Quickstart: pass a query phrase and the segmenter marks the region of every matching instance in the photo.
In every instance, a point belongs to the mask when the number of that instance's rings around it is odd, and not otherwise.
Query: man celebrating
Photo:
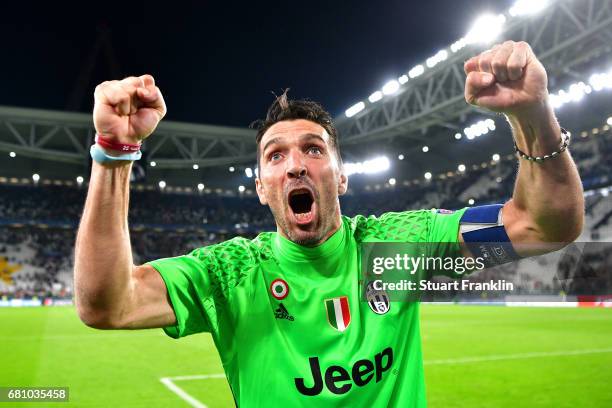
[[[199,332],[210,332],[218,349],[237,406],[386,406],[420,407],[426,405],[418,317],[418,302],[400,302],[375,306],[360,300],[361,242],[430,242],[433,256],[459,256],[459,242],[488,241],[507,244],[500,262],[550,251],[576,239],[582,230],[584,206],[580,178],[567,149],[569,135],[558,125],[549,102],[546,71],[526,43],[505,42],[467,61],[465,96],[468,102],[506,115],[512,127],[520,165],[513,198],[503,205],[468,208],[456,212],[410,211],[350,219],[341,215],[338,197],[347,191],[347,178],[343,171],[336,131],[327,112],[314,102],[288,100],[285,94],[275,100],[257,131],[259,175],[255,185],[261,203],[271,208],[278,230],[249,240],[240,237],[193,251],[189,255],[157,260],[141,266],[133,266],[127,220],[131,161],[139,158],[139,144],[152,133],[167,111],[161,93],[149,75],[102,83],[95,90],[94,122],[98,135],[91,152],[94,159],[88,195],[76,243],[75,268],[76,304],[80,318],[89,326],[105,329],[163,328],[168,335],[176,338]]]

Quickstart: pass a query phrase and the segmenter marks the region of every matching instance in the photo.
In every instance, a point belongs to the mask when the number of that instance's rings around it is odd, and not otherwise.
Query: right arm
[[[164,327],[172,325],[176,322],[175,314],[168,299],[167,289],[159,273],[150,265],[134,266],[132,256],[127,219],[129,203],[129,182],[131,163],[122,161],[103,165],[93,161],[88,193],[76,241],[74,274],[75,302],[79,316],[83,322],[92,327],[103,329],[130,329]],[[94,122],[97,132],[122,143],[132,143],[140,141],[152,133],[166,111],[162,96],[151,77],[146,75],[138,78],[133,77],[118,81],[105,82],[97,87],[95,95]]]

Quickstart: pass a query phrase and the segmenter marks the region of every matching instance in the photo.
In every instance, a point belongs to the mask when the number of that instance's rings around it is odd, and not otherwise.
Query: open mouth
[[[314,202],[314,198],[312,192],[308,189],[297,189],[289,192],[289,206],[298,224],[308,224],[313,220],[314,216],[313,206]]]

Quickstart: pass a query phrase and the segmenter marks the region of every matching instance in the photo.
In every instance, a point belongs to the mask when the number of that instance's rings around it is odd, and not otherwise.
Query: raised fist
[[[548,97],[547,80],[547,75],[543,66],[534,54],[530,46],[524,42],[507,41],[502,44],[497,45],[465,62],[464,68],[467,75],[465,89],[465,98],[467,102],[493,111],[513,115],[518,115],[546,102]]]
[[[93,115],[95,128],[98,133],[117,142],[124,143],[138,143],[150,135],[155,129],[160,121],[166,115],[166,106],[159,88],[155,86],[154,78],[150,75],[143,75],[139,77],[129,77],[119,81],[106,81],[97,86],[94,93],[95,101]]]

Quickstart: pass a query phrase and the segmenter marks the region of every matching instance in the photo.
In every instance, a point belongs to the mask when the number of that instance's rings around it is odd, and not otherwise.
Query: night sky
[[[97,83],[113,77],[113,59],[121,76],[149,73],[155,76],[168,104],[168,119],[172,120],[245,127],[253,120],[263,115],[272,98],[272,93],[290,86],[292,98],[308,98],[322,102],[334,116],[381,87],[388,80],[397,77],[465,34],[476,17],[484,11],[503,12],[512,4],[512,0],[445,0],[411,1],[384,0],[380,1],[238,2],[133,2],[129,5],[109,2],[83,3],[68,6],[57,3],[31,4],[20,2],[3,7],[0,17],[1,52],[0,57],[0,105],[66,110],[96,41],[98,27],[109,27],[114,58],[107,57],[106,49],[102,48],[91,76],[84,84],[82,98],[77,98],[78,111],[91,111],[93,89]]]

